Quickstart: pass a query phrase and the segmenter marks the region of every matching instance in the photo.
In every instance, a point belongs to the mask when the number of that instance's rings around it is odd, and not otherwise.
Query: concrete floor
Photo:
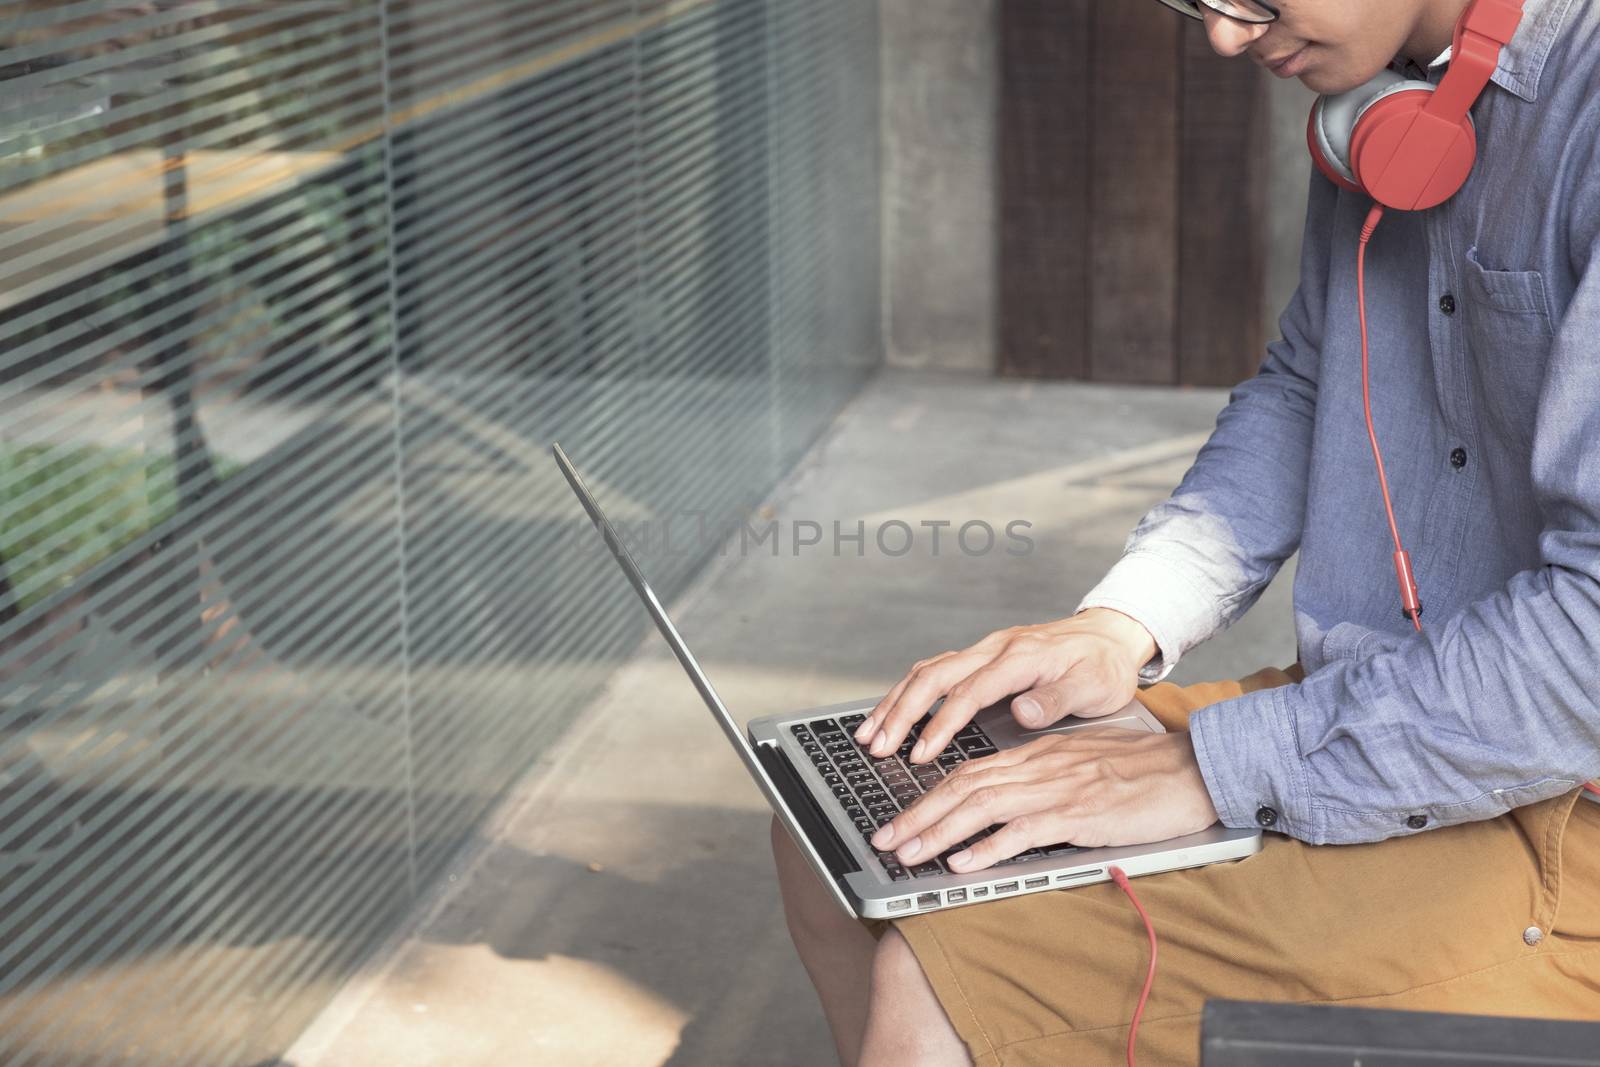
[[[831,1062],[831,1044],[804,975],[786,939],[766,843],[767,809],[661,641],[652,633],[551,759],[502,808],[476,861],[457,873],[408,936],[352,983],[285,1059],[296,1067],[546,1064],[569,1066],[808,1065]],[[899,518],[920,534],[913,551],[897,558],[878,553],[833,555],[830,542],[797,556],[730,551],[669,609],[727,703],[740,717],[877,695],[919,657],[968,643],[999,627],[1063,616],[1115,558],[1132,523],[1175,486],[1226,398],[1222,392],[1015,383],[975,376],[903,371],[886,373],[867,387],[769,500],[777,519],[875,526]],[[1243,623],[1184,662],[1175,681],[1231,676],[1293,661],[1287,574]],[[1000,530],[1015,519],[1032,523],[1033,553],[965,556],[950,543],[956,528],[976,518]],[[951,521],[937,558],[919,523]]]

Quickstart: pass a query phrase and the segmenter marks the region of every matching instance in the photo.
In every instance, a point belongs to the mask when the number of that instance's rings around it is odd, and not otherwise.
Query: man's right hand
[[[1118,612],[1098,607],[1052,623],[1013,627],[993,633],[965,650],[948,652],[921,661],[881,700],[857,730],[856,737],[875,756],[888,756],[901,744],[910,729],[941,696],[945,701],[924,730],[910,757],[915,764],[932,760],[979,710],[1015,693],[1011,712],[1020,725],[1029,730],[1043,729],[1070,715],[1094,719],[1124,708],[1136,693],[1139,669],[1155,655],[1156,644],[1140,622]]]

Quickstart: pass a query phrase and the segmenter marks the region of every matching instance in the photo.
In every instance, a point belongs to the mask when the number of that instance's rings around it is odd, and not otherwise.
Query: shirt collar
[[[1491,81],[1528,102],[1536,101],[1543,69],[1575,0],[1526,0],[1522,23],[1514,39],[1503,53]],[[1448,47],[1426,69],[1430,75],[1449,64],[1453,49]]]

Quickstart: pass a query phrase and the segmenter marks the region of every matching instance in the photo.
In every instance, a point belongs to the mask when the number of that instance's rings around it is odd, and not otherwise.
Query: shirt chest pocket
[[[1474,405],[1480,416],[1480,427],[1491,440],[1514,443],[1523,450],[1531,449],[1537,405],[1554,336],[1543,277],[1537,271],[1504,271],[1484,268],[1476,247],[1467,253],[1463,311],[1467,354],[1474,386]]]

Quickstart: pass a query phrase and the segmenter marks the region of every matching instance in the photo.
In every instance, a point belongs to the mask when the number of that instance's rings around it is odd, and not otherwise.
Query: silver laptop
[[[1025,731],[1011,718],[1006,702],[984,709],[933,762],[915,767],[905,757],[916,731],[895,755],[879,761],[853,742],[854,728],[879,701],[877,697],[758,719],[742,729],[718,696],[628,550],[559,444],[551,448],[559,467],[685,671],[765,797],[818,876],[849,914],[865,918],[890,918],[1106,881],[1112,864],[1135,876],[1238,859],[1260,851],[1259,830],[1231,830],[1218,824],[1202,832],[1154,844],[1131,847],[1080,849],[1067,843],[1035,850],[979,873],[955,874],[938,858],[908,869],[890,853],[873,850],[868,840],[876,830],[962,762],[1016,746],[1043,735],[1093,727],[1164,732],[1159,722],[1136,701],[1114,716],[1092,720],[1067,719],[1045,731]]]

